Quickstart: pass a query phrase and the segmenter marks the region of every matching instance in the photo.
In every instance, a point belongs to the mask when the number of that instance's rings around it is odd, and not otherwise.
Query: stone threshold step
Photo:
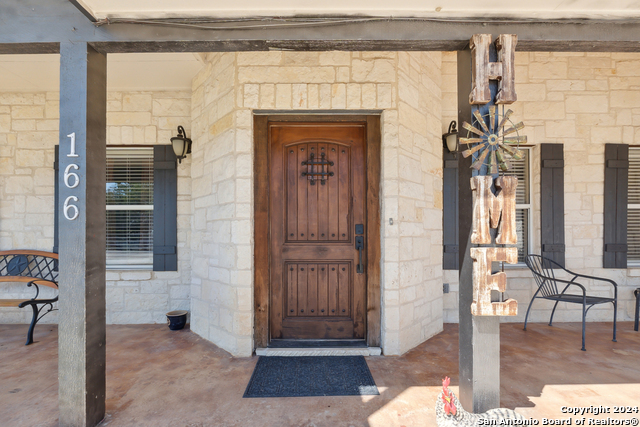
[[[267,348],[348,348],[367,348],[367,342],[363,339],[360,340],[346,339],[272,339]]]
[[[256,356],[278,356],[283,357],[306,356],[381,356],[381,347],[337,347],[333,348],[321,347],[309,348],[256,348]]]

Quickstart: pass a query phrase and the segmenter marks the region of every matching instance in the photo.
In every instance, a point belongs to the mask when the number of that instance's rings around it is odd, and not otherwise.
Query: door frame
[[[291,122],[361,123],[366,125],[366,174],[367,190],[366,199],[367,221],[366,239],[367,267],[366,301],[367,313],[366,317],[367,345],[378,348],[381,343],[381,291],[380,284],[381,264],[380,190],[381,168],[381,122],[380,114],[355,114],[333,113],[314,114],[310,112],[302,112],[298,114],[254,114],[253,121],[254,149],[254,306],[254,349],[268,346],[270,339],[270,249],[269,186],[269,122]]]

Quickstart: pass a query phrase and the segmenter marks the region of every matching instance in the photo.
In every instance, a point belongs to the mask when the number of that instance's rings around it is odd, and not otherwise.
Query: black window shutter
[[[58,253],[59,243],[59,234],[58,230],[59,226],[59,145],[56,144],[54,154],[54,216],[54,239],[52,253]]]
[[[459,257],[458,253],[459,249],[458,234],[458,161],[456,155],[444,148],[443,151],[443,247],[443,269],[448,270],[459,270]]]
[[[541,214],[541,244],[542,256],[552,260],[563,266],[565,265],[565,244],[564,221],[564,167],[563,144],[546,144],[540,144],[541,172],[540,180]]]
[[[604,207],[604,251],[603,268],[627,268],[627,213],[628,189],[629,147],[625,144],[605,144],[605,151]]]
[[[154,147],[154,204],[153,243],[154,247],[153,266],[153,271],[177,271],[177,165],[176,158],[171,145],[159,145]]]

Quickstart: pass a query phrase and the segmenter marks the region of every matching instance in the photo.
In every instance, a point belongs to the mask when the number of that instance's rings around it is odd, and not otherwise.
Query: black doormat
[[[379,395],[378,390],[363,356],[319,356],[283,357],[266,357],[260,356],[244,394],[243,398],[264,397],[290,397]]]

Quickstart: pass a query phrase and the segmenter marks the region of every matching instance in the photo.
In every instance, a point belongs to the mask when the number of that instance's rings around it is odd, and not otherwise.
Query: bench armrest
[[[58,301],[58,297],[56,297],[52,299],[39,299],[41,300],[33,299],[21,302],[18,306],[19,308],[23,308],[27,306],[27,305],[42,304],[50,304],[54,303]]]
[[[35,279],[27,283],[27,287],[35,286],[36,290],[36,295],[30,300],[35,300],[38,298],[40,291],[38,284],[39,283],[46,286],[52,287],[51,284],[55,285],[55,289],[59,289],[57,287],[57,283],[52,281],[50,281],[43,279]],[[56,299],[57,301],[57,296]]]

